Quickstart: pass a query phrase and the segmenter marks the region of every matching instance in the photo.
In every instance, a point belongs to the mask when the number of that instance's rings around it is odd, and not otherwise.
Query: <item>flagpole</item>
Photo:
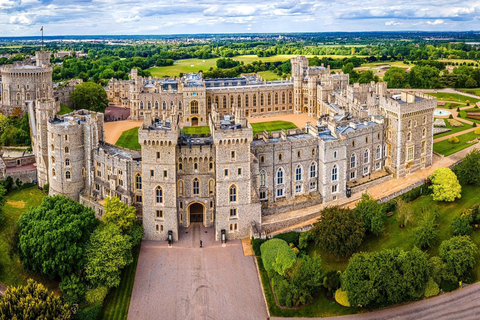
[[[42,35],[42,52],[44,49],[44,43],[43,30],[43,26],[41,27]]]

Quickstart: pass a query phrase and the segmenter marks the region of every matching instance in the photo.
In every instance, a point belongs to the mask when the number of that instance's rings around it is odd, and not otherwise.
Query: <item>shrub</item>
[[[260,256],[261,254],[260,246],[265,242],[267,241],[266,239],[262,239],[258,238],[259,239],[252,239],[252,246],[254,253],[256,256]]]
[[[428,298],[429,297],[435,296],[439,294],[439,287],[437,283],[430,277],[427,283],[424,296]]]
[[[428,218],[424,218],[414,230],[413,235],[415,245],[421,248],[425,248],[432,247],[438,239],[438,232],[439,232],[437,228],[435,228],[435,224],[434,219]]]
[[[283,233],[273,236],[273,238],[281,239],[285,241],[289,244],[293,244],[296,248],[298,246],[299,242],[300,234],[299,232],[291,231],[289,232]]]
[[[392,212],[396,210],[396,202],[395,200],[391,200],[387,202],[383,204],[382,205],[382,209],[385,214]]]
[[[467,106],[471,105],[470,104],[470,100],[467,100],[465,101]]]
[[[460,112],[460,108],[458,106],[456,110],[458,112]]]
[[[345,307],[350,307],[350,304],[348,300],[348,292],[341,289],[337,289],[335,293],[335,298],[336,302]]]
[[[283,306],[292,307],[292,295],[291,291],[289,287],[289,284],[286,279],[277,274],[275,274],[271,277],[271,281],[274,292],[276,297],[279,304]]]
[[[474,132],[475,134],[480,135],[480,127],[477,127]]]
[[[108,292],[108,288],[103,286],[95,288],[88,290],[85,294],[86,302],[92,305],[97,304],[102,305],[105,298]]]
[[[271,239],[262,244],[260,248],[263,264],[267,272],[274,271],[281,275],[285,275],[285,270],[292,267],[296,260],[296,255],[293,251],[285,241],[281,239]]]
[[[469,217],[464,215],[460,215],[462,216],[457,216],[453,218],[451,225],[451,229],[453,234],[456,236],[462,236],[467,235],[472,231],[472,227],[470,224],[471,221]]]
[[[457,281],[462,281],[468,278],[470,272],[472,271],[476,264],[476,256],[478,248],[476,244],[467,236],[455,236],[441,243],[439,251],[439,255],[446,264],[446,273],[457,278]]]
[[[88,308],[78,310],[76,315],[74,319],[83,320],[95,320],[99,319],[101,311],[101,304],[97,304],[93,306]]]
[[[401,194],[401,199],[407,203],[415,200],[422,195],[423,188],[422,190],[423,185],[418,187],[414,188],[407,192],[402,195]]]
[[[44,183],[43,190],[43,191],[47,193],[48,195],[49,189],[49,185],[47,182],[45,185]]]
[[[362,216],[366,230],[378,236],[384,229],[384,225],[385,215],[380,204],[374,199],[366,193],[363,193],[361,199],[356,205],[354,212]]]
[[[476,122],[473,122],[472,127],[477,127],[477,126]]]
[[[323,279],[323,285],[329,295],[333,295],[334,292],[339,288],[341,284],[340,279],[340,271],[337,271],[333,270],[326,273]]]
[[[453,136],[449,138],[448,141],[450,143],[455,144],[459,143],[459,139],[455,136]]]
[[[431,188],[433,191],[433,200],[438,201],[454,202],[456,198],[461,198],[461,186],[455,174],[451,169],[444,167],[436,169],[431,177],[432,184]]]
[[[450,292],[454,290],[458,289],[459,285],[458,281],[448,280],[443,280],[440,284],[441,289],[446,292]]]
[[[300,234],[298,248],[302,250],[307,248],[310,241],[312,237],[310,232],[308,231],[307,231]]]
[[[70,305],[76,303],[81,303],[84,299],[86,288],[85,284],[74,274],[63,278],[59,285],[60,288],[64,295],[63,296],[64,300]]]
[[[453,119],[453,115],[451,113],[449,116],[449,119]]]

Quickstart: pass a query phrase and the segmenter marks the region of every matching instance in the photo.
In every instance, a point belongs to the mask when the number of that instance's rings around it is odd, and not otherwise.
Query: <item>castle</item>
[[[144,120],[138,131],[141,151],[127,150],[104,142],[103,114],[82,110],[60,116],[56,115],[55,100],[39,95],[30,109],[33,147],[36,158],[39,187],[49,184],[49,194],[63,194],[92,207],[100,218],[103,213],[103,198],[114,196],[131,205],[135,205],[143,222],[145,239],[166,240],[170,231],[174,239],[178,239],[179,229],[197,221],[214,228],[217,241],[224,232],[227,238],[247,237],[262,231],[262,217],[321,203],[327,203],[347,196],[347,184],[387,170],[393,178],[403,177],[432,164],[434,98],[404,91],[394,92],[387,90],[386,83],[350,84],[348,74],[331,74],[329,67],[310,67],[305,57],[292,58],[292,76],[289,80],[265,82],[254,74],[230,79],[203,79],[201,74],[188,74],[178,79],[142,78],[132,69],[131,79],[125,81],[111,80],[107,91],[110,100],[119,105],[131,108],[131,118]],[[287,113],[307,114],[317,120],[306,124],[304,128],[254,134],[247,117]],[[208,125],[211,133],[195,136],[181,133],[182,127]]]

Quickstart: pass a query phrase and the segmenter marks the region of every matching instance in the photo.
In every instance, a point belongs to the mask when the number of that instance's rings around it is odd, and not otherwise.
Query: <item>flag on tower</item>
[[[43,25],[40,30],[41,31],[43,31]]]

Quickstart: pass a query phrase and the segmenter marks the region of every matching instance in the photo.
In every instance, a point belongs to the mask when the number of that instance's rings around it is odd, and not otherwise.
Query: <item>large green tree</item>
[[[40,272],[52,278],[63,277],[83,268],[86,260],[85,253],[85,248],[93,231],[97,226],[99,222],[96,218],[93,210],[84,206],[73,200],[60,196],[44,197],[40,206],[31,209],[21,216],[18,223],[19,229],[19,256],[24,268]]]
[[[431,177],[433,194],[433,200],[438,201],[454,202],[456,198],[461,198],[461,186],[454,172],[450,169],[445,167],[441,167],[436,169]]]
[[[77,85],[70,95],[70,98],[74,105],[75,109],[84,109],[101,112],[104,112],[106,107],[108,106],[108,101],[106,92],[103,87],[99,84],[92,82],[84,82],[84,83]]]
[[[132,243],[130,235],[124,235],[119,227],[113,224],[107,224],[105,227],[96,229],[91,237],[89,246],[86,251],[87,262],[85,266],[85,272],[87,280],[91,282],[95,287],[104,286],[109,288],[113,287],[117,287],[120,283],[121,270],[133,261],[132,252]]]
[[[474,149],[464,157],[462,161],[454,167],[454,171],[459,181],[463,184],[469,184],[477,186],[480,186],[480,150]]]
[[[263,265],[267,271],[274,271],[283,276],[285,275],[285,271],[293,266],[296,260],[296,255],[293,250],[289,247],[288,243],[282,239],[274,238],[263,243],[260,247]]]
[[[115,197],[111,197],[106,199],[104,206],[105,210],[105,214],[101,217],[106,224],[114,224],[120,228],[124,234],[129,234],[132,238],[132,244],[135,248],[141,241],[143,230],[142,226],[137,223],[136,208],[132,206],[129,206],[125,203],[121,202],[119,198]]]
[[[26,286],[11,287],[7,287],[4,297],[0,301],[0,319],[11,319],[34,320],[41,319],[64,320],[71,319],[71,312],[67,304],[64,304],[61,299],[50,292],[42,285],[37,283],[30,279],[29,279]]]
[[[460,281],[466,280],[476,264],[476,257],[479,249],[469,236],[456,236],[442,242],[440,246],[439,253],[440,256],[446,265],[446,272],[455,277]]]
[[[297,260],[293,267],[286,272],[292,299],[292,305],[297,306],[304,305],[312,301],[315,296],[320,290],[323,283],[323,271],[320,258],[316,256],[311,257],[306,255],[302,258]]]
[[[382,206],[374,199],[366,193],[363,193],[361,199],[356,205],[354,212],[362,216],[363,220],[365,224],[366,230],[376,235],[378,235],[383,231],[384,227],[385,214],[383,213]]]
[[[361,215],[349,209],[332,206],[324,209],[321,213],[321,218],[314,226],[311,231],[312,237],[317,244],[330,254],[337,256],[347,256],[351,254],[359,247],[363,240],[365,233],[364,223]]]

